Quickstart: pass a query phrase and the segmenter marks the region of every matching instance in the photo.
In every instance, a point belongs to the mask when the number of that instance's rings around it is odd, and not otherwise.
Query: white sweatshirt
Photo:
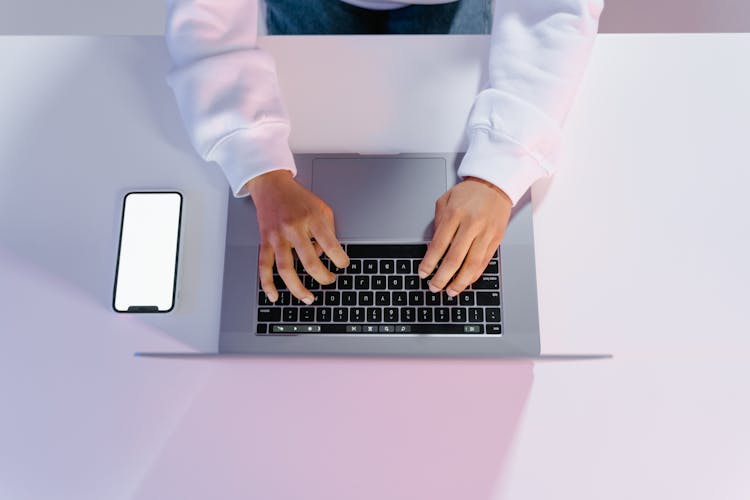
[[[478,94],[467,124],[468,149],[458,171],[459,177],[474,176],[493,183],[507,194],[514,205],[535,181],[554,172],[554,158],[559,147],[563,121],[572,102],[591,51],[604,0],[495,0],[489,62],[489,86]],[[257,47],[258,0],[167,0],[166,43],[173,62],[166,78],[175,95],[180,112],[193,146],[204,160],[217,162],[224,171],[235,197],[248,196],[244,184],[254,177],[273,170],[289,169],[295,177],[297,172],[288,143],[290,124],[277,80],[274,61],[268,53]]]

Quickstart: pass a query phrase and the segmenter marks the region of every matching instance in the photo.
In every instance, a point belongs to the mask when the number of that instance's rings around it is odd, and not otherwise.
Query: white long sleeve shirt
[[[491,182],[507,194],[514,205],[537,179],[553,174],[565,116],[573,100],[591,51],[604,0],[495,0],[489,61],[489,85],[477,95],[467,124],[468,148],[458,171],[460,177],[473,176]],[[167,82],[172,89],[192,144],[203,159],[217,162],[225,173],[235,197],[247,196],[245,182],[271,170],[289,169],[295,177],[297,172],[288,143],[290,123],[277,80],[274,61],[268,53],[257,47],[258,0],[167,0],[166,42],[173,63],[167,75]],[[380,3],[383,8],[393,8],[393,1],[364,0],[370,6]],[[348,0],[354,4],[365,5],[362,0]],[[410,3],[441,3],[437,0]]]

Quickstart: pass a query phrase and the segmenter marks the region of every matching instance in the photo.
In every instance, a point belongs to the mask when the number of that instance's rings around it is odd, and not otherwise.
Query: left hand
[[[466,177],[463,181],[457,184],[436,201],[434,228],[434,236],[419,267],[419,276],[424,278],[430,275],[441,257],[445,254],[440,266],[429,283],[430,290],[435,294],[448,285],[446,291],[449,296],[456,296],[480,277],[503,238],[509,220],[512,204],[510,198],[499,188],[485,180],[473,177]]]

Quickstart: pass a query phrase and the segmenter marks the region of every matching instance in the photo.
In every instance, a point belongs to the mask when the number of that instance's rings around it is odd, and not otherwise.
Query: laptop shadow
[[[500,490],[509,451],[533,383],[532,361],[506,362],[479,359],[469,364],[431,360],[411,361],[389,360],[303,359],[281,364],[276,358],[247,361],[198,362],[212,365],[213,373],[158,454],[133,497],[140,499],[183,498],[294,498],[317,499],[341,498],[376,499],[390,498],[446,500],[461,498],[495,498]]]

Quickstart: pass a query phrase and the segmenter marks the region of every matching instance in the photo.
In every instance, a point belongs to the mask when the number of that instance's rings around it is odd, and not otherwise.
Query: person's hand
[[[251,179],[245,184],[256,207],[261,239],[259,254],[259,274],[261,285],[269,300],[274,302],[279,298],[273,279],[273,265],[275,260],[278,273],[293,295],[308,305],[314,301],[313,294],[303,284],[295,269],[292,249],[293,247],[305,270],[319,283],[330,285],[336,278],[319,258],[323,251],[340,268],[348,267],[349,259],[336,238],[333,213],[330,207],[318,197],[296,181],[289,170],[275,170]]]
[[[431,274],[439,260],[445,255],[439,267],[429,283],[430,291],[437,293],[448,285],[446,291],[449,296],[456,296],[480,277],[503,238],[508,222],[513,202],[502,190],[485,180],[473,177],[466,177],[463,181],[457,184],[437,200],[435,209],[434,236],[419,267],[419,276],[423,279]]]

